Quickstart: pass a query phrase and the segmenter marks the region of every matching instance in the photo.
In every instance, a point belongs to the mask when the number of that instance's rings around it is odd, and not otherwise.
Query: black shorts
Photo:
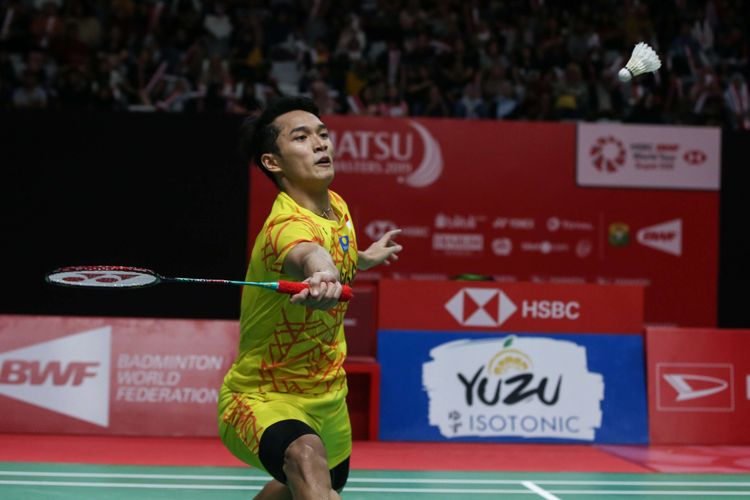
[[[283,469],[285,452],[289,445],[298,438],[304,435],[311,434],[318,435],[309,425],[298,420],[285,420],[274,423],[264,431],[259,444],[258,456],[265,469],[277,480],[284,484],[288,483]],[[348,480],[350,458],[348,457],[330,470],[332,488],[337,491],[341,491]]]

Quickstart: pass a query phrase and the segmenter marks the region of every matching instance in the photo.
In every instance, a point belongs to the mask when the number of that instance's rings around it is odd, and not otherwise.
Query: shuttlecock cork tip
[[[627,82],[631,80],[632,76],[630,72],[627,68],[622,68],[618,73],[618,79],[623,82]]]

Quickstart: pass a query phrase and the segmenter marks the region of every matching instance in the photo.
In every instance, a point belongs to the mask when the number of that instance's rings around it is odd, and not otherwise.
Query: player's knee
[[[289,445],[286,450],[284,456],[284,469],[287,474],[292,471],[300,471],[312,469],[320,469],[327,470],[327,461],[322,443],[318,446],[316,442],[312,439],[313,436],[308,435],[300,437]]]

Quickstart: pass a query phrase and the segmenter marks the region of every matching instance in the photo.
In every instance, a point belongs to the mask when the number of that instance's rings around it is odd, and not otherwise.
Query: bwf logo
[[[487,288],[463,288],[445,304],[445,308],[461,325],[483,327],[498,327],[517,311],[517,307],[502,290]]]
[[[0,354],[0,394],[21,401],[104,427],[109,425],[110,354],[111,348],[111,327],[107,326],[18,349]]]

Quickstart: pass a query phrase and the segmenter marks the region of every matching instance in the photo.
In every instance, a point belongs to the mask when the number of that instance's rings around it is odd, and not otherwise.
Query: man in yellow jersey
[[[337,499],[347,480],[351,447],[351,431],[346,403],[347,385],[343,367],[346,351],[343,323],[347,302],[339,302],[343,284],[350,284],[358,270],[397,260],[397,253],[403,248],[393,241],[399,230],[391,231],[364,251],[359,251],[351,216],[344,200],[328,188],[334,177],[333,150],[329,134],[312,101],[302,98],[280,98],[270,103],[259,117],[248,119],[242,127],[242,151],[274,182],[279,192],[253,248],[246,279],[250,281],[276,281],[281,279],[308,282],[309,288],[291,297],[249,286],[243,290],[239,352],[221,387],[218,418],[221,438],[230,451],[245,462],[269,472],[275,478],[265,486],[256,499]]]

